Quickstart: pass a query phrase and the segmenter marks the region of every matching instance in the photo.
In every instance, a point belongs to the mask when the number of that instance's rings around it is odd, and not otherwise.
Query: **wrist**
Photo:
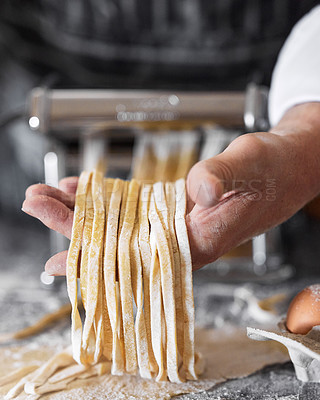
[[[270,130],[270,132],[281,137],[287,147],[287,152],[292,154],[292,158],[296,159],[295,165],[297,166],[295,173],[297,181],[304,180],[306,192],[309,192],[309,200],[320,193],[320,102],[306,103],[300,104],[288,110],[277,125]]]
[[[281,136],[286,135],[318,135],[314,138],[316,139],[320,138],[320,102],[311,102],[297,105],[289,109],[283,116],[277,125],[271,128],[270,132]]]

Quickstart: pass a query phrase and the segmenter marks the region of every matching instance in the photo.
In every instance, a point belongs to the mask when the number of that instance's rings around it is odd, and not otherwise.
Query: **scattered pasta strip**
[[[32,377],[32,379],[28,379],[25,385],[30,391],[26,393],[35,394],[35,393],[31,391],[36,389],[35,388],[44,384],[54,373],[56,371],[60,368],[64,367],[69,366],[73,363],[73,359],[71,349],[72,348],[68,348],[50,358],[48,361],[35,371],[35,373]]]
[[[69,383],[74,380],[74,377],[72,377],[56,383],[47,383],[42,385],[38,387],[33,385],[30,383],[26,383],[24,387],[24,389],[25,393],[33,395],[41,395],[52,392],[60,391],[66,389],[68,384]]]
[[[72,356],[72,352],[71,348],[68,348],[50,358],[49,360],[36,370],[28,374],[19,380],[9,391],[5,397],[5,400],[13,399],[21,393],[24,389],[27,384],[31,387],[33,391],[35,387],[40,386],[45,383],[50,376],[59,368],[71,365],[74,361]]]
[[[44,330],[50,325],[64,318],[65,317],[70,315],[71,309],[71,304],[66,304],[60,307],[57,311],[47,314],[34,324],[16,332],[10,333],[0,334],[0,344],[13,340],[20,340],[39,333]]]
[[[30,365],[22,367],[11,372],[3,377],[0,378],[0,386],[3,386],[22,378],[28,374],[35,370],[40,366],[35,364],[34,365]]]
[[[33,378],[35,374],[34,372],[31,372],[19,380],[9,391],[6,395],[5,398],[5,400],[9,400],[14,398],[20,394],[23,390],[25,385],[28,381],[29,380]]]
[[[111,363],[109,362],[101,362],[97,364],[92,366],[84,372],[83,373],[78,375],[77,378],[80,379],[87,379],[94,376],[100,376],[105,374],[110,373],[111,369]]]
[[[73,365],[62,370],[57,373],[45,383],[42,386],[36,387],[30,385],[25,388],[26,392],[20,393],[20,394],[17,398],[20,400],[36,400],[40,398],[43,394],[60,391],[66,389],[69,383],[76,379],[88,379],[95,376],[100,376],[110,372],[110,362],[101,362],[93,366]],[[20,392],[25,386],[25,379],[20,385]],[[6,396],[5,398],[12,399],[10,398],[16,397],[16,393],[13,397]],[[27,392],[32,392],[36,394],[29,394]]]
[[[78,375],[87,370],[89,368],[85,365],[79,364],[75,364],[60,370],[48,379],[48,383],[53,384]]]

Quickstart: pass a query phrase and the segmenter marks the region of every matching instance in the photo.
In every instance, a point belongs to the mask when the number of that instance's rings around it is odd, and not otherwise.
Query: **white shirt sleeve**
[[[279,55],[275,68],[273,72],[269,97],[269,119],[272,126],[276,125],[287,110],[295,105],[307,102],[320,101],[320,6],[317,6],[299,21],[295,26],[286,41]]]

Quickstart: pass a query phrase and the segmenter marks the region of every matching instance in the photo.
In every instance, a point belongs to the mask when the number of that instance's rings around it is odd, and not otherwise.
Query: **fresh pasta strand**
[[[121,350],[123,359],[123,372],[127,371],[126,370],[126,366],[125,349],[124,336],[123,317],[122,312],[121,297],[119,277],[119,237],[123,226],[126,209],[127,200],[129,183],[128,181],[123,181],[123,190],[121,202],[121,207],[120,211],[118,228],[117,237],[117,251],[116,274],[116,280],[117,278],[116,286],[116,290],[118,309],[119,313],[118,324],[117,329],[119,333]]]
[[[133,180],[129,183],[128,194],[122,228],[118,242],[118,263],[119,279],[120,293],[122,312],[125,350],[126,370],[129,373],[135,373],[137,368],[137,359],[134,327],[133,306],[130,261],[130,242],[134,225],[136,218],[136,210],[138,201],[140,185],[137,181]]]
[[[90,184],[89,188],[88,188],[85,207],[85,218],[83,232],[81,252],[80,275],[80,286],[82,301],[85,311],[87,307],[88,287],[87,289],[88,281],[88,270],[90,247],[92,237],[94,216],[94,210],[92,194],[92,184]],[[96,342],[96,338],[95,333],[93,325],[90,330],[88,344],[86,354],[82,362],[86,362],[93,363],[93,355],[95,351]],[[91,355],[91,359],[87,358],[89,353]]]
[[[174,266],[174,290],[175,294],[176,314],[177,337],[178,349],[179,353],[182,358],[183,353],[184,335],[184,323],[183,306],[181,290],[181,277],[180,256],[178,244],[176,236],[174,224],[175,212],[176,201],[175,196],[175,184],[171,182],[166,182],[165,186],[166,198],[168,206],[168,212],[169,232],[171,240],[173,254]]]
[[[158,381],[166,380],[166,372],[164,366],[163,332],[162,325],[163,324],[162,317],[162,306],[161,283],[161,278],[160,267],[155,236],[153,227],[151,227],[150,238],[151,252],[152,256],[151,259],[150,282],[150,310],[151,330],[152,344],[154,356],[158,365],[158,373],[156,379]],[[149,214],[153,212],[154,206],[154,200],[152,194],[150,210]]]
[[[112,332],[112,373],[116,375],[122,374],[124,371],[124,362],[123,351],[121,343],[120,326],[120,322],[119,322],[121,310],[118,303],[117,284],[117,270],[116,266],[117,260],[117,236],[121,201],[124,187],[123,181],[117,179],[114,183],[111,196],[106,230],[105,245],[104,270],[104,280],[106,300]]]
[[[90,245],[88,263],[87,288],[86,310],[86,314],[82,338],[82,347],[83,351],[86,356],[84,363],[91,363],[96,362],[95,357],[95,348],[91,349],[89,346],[90,338],[93,334],[92,328],[94,323],[97,305],[99,298],[99,290],[101,290],[101,265],[102,259],[101,255],[103,247],[102,246],[104,236],[105,216],[103,181],[103,174],[98,170],[94,170],[92,181],[92,195],[94,211],[94,216],[92,234]],[[96,340],[99,340],[100,330],[97,335]],[[102,321],[100,321],[99,329],[101,329]]]
[[[94,361],[95,365],[99,360],[101,355],[104,354],[107,359],[111,359],[112,355],[111,340],[112,335],[109,315],[106,303],[104,282],[103,263],[104,251],[103,245],[105,233],[105,229],[103,225],[103,230],[100,237],[102,241],[102,245],[100,244],[101,249],[99,254],[98,289],[98,294],[95,318],[96,344],[95,348]],[[111,197],[114,180],[112,179],[105,179],[102,183],[103,186],[104,210],[105,208],[104,221],[107,220],[109,209],[109,205]]]
[[[164,195],[163,183],[159,182],[154,185],[154,197],[155,203],[154,212],[150,213],[150,220],[151,224],[154,228],[155,236],[160,264],[161,278],[161,282],[166,329],[167,345],[166,353],[167,359],[167,371],[170,381],[180,383],[181,379],[178,372],[178,351],[177,344],[176,321],[176,314],[174,290],[174,282],[173,257],[168,229],[168,212]]]
[[[149,366],[151,372],[155,374],[158,370],[158,366],[154,354],[152,346],[151,329],[150,302],[150,285],[151,263],[151,251],[150,240],[149,215],[150,198],[152,190],[152,185],[143,185],[140,193],[139,202],[139,247],[142,266],[143,284],[144,312],[146,331],[148,344]]]
[[[183,365],[187,379],[197,379],[197,375],[195,369],[194,332],[194,303],[193,296],[192,273],[192,263],[189,243],[187,229],[185,220],[186,210],[186,198],[185,179],[180,179],[175,183],[176,195],[176,203],[175,226],[181,261],[181,288],[183,304],[184,322],[184,338],[183,361]]]
[[[78,263],[82,239],[83,229],[85,214],[85,206],[87,191],[91,181],[92,173],[84,171],[80,176],[76,193],[74,216],[71,240],[69,248],[67,260],[67,269],[66,273],[67,279],[67,288],[69,297],[72,307],[71,319],[72,323],[71,330],[71,334],[73,350],[73,358],[79,363],[83,363],[83,355],[81,347],[82,337],[82,324],[78,308],[78,303],[77,296],[78,298],[77,279]]]
[[[81,295],[82,301],[84,305],[84,308],[86,308],[87,296],[87,287],[88,265],[89,253],[93,227],[94,211],[92,195],[91,184],[87,194],[86,202],[85,217],[85,221],[83,231],[82,245],[81,252],[80,275],[80,283]]]
[[[108,360],[112,361],[112,331],[109,313],[108,310],[106,298],[104,276],[104,263],[102,259],[102,267],[101,271],[102,277],[102,286],[100,294],[102,296],[101,301],[103,323],[102,340],[102,350],[103,354]],[[115,179],[105,179],[104,187],[105,191],[105,195],[106,225],[107,223],[108,217],[110,210],[110,203],[114,185]],[[104,249],[103,247],[103,259],[105,258]],[[106,236],[107,227],[105,228],[105,232],[104,236]]]
[[[135,326],[137,353],[138,364],[141,377],[150,379],[152,377],[149,366],[149,362],[148,345],[145,321],[143,309],[143,291],[142,268],[138,241],[139,229],[139,224],[136,222],[132,235],[130,252],[131,262],[132,290],[137,309],[136,315]]]

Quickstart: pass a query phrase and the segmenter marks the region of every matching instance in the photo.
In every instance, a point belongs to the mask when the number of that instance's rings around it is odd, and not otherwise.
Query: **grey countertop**
[[[64,278],[59,279],[53,288],[49,289],[41,284],[39,278],[46,260],[49,256],[49,231],[37,221],[21,214],[17,216],[1,216],[0,225],[0,332],[15,331],[38,319],[44,314],[57,308],[68,301]],[[320,399],[320,385],[312,383],[302,383],[297,380],[291,362],[286,364],[270,366],[246,378],[230,380],[217,386],[205,393],[179,396],[178,399],[208,399],[231,400],[256,399],[264,400],[277,399],[281,400],[312,399]],[[320,236],[320,223],[307,221],[299,215],[295,221],[290,221],[285,228],[286,240],[286,250],[290,262],[294,261],[298,273],[288,281],[247,283],[245,286],[262,298],[282,290],[294,293],[309,284],[320,280],[317,268],[319,257],[318,240]],[[253,323],[250,316],[244,312],[235,313],[229,312],[232,299],[231,292],[241,284],[227,282],[219,283],[214,280],[214,272],[210,269],[204,269],[194,273],[195,300],[197,311],[197,324],[206,327],[221,327],[225,323],[232,323],[244,327]],[[61,343],[61,337],[69,338],[69,320],[63,320],[53,328],[37,336],[37,343],[54,345]],[[303,235],[300,234],[299,247],[294,232],[300,232],[303,228]],[[220,292],[225,292],[225,296],[221,296]]]

